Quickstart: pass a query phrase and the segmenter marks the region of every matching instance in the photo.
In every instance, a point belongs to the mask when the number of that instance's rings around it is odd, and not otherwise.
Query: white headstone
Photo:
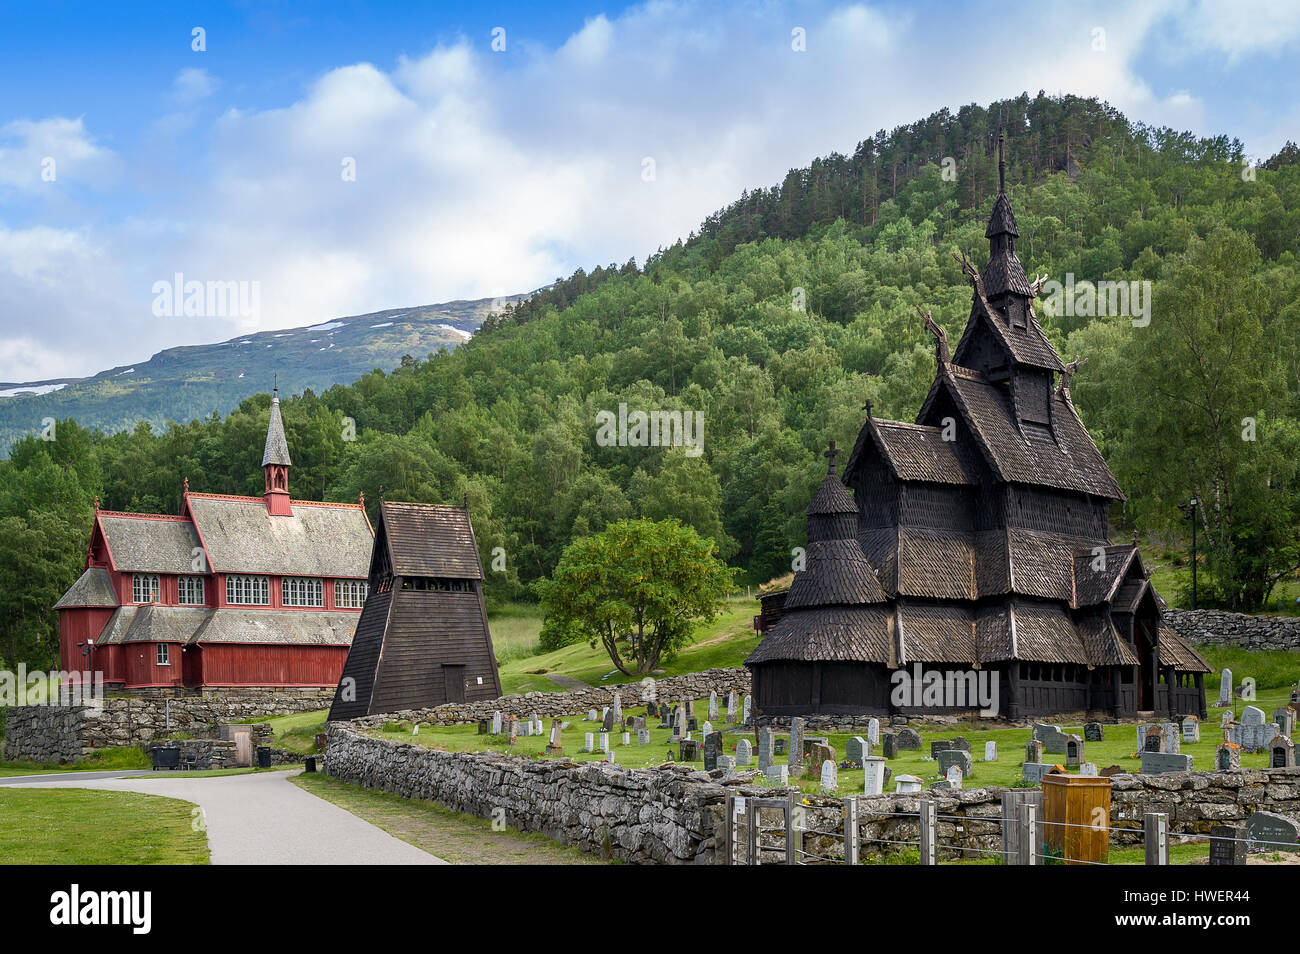
[[[864,770],[864,794],[868,796],[879,795],[883,794],[883,789],[885,770],[885,763],[882,757],[866,757],[863,762]]]
[[[590,732],[586,732],[584,740],[584,747],[582,751],[587,752],[593,752],[595,749],[594,738],[594,734]]]
[[[955,764],[950,766],[946,774],[946,778],[951,788],[958,791],[962,788],[963,774],[961,767]]]
[[[621,738],[622,740],[621,744],[626,746],[630,744],[630,732],[624,731]]]
[[[743,699],[742,714],[742,723],[746,725],[751,724],[751,695],[745,695]]]
[[[650,742],[650,733],[648,729],[640,729],[638,732],[638,745],[648,745]]]
[[[752,759],[752,749],[750,741],[746,738],[742,738],[737,741],[736,750],[736,762],[737,766],[748,767]]]
[[[502,730],[502,713],[499,711],[495,711],[492,718],[491,731],[491,735],[500,735]]]
[[[607,754],[610,752],[609,733],[601,732],[600,735],[600,747],[601,751]]]
[[[828,759],[823,761],[821,768],[820,785],[820,790],[825,793],[834,794],[838,788],[837,768],[836,763],[832,760]]]
[[[1223,668],[1221,675],[1221,680],[1220,693],[1217,706],[1231,706],[1233,697],[1232,683],[1233,679],[1233,674],[1230,668]]]
[[[989,741],[985,743],[984,761],[989,762],[997,762],[997,743],[994,741]]]
[[[875,718],[871,718],[868,723],[867,734],[867,739],[873,746],[879,744],[880,738],[880,726],[879,719]]]
[[[921,778],[912,775],[904,774],[896,777],[896,785],[895,792],[898,794],[912,794],[920,792],[924,786]]]

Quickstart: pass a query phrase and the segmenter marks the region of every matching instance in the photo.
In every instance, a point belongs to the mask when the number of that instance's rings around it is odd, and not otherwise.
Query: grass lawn
[[[333,803],[398,838],[454,864],[586,865],[603,863],[599,858],[559,844],[539,834],[525,834],[509,828],[495,832],[489,820],[456,812],[432,802],[402,797],[343,782],[318,773],[297,775],[292,781],[309,792]]]
[[[325,732],[328,709],[272,717],[258,720],[272,726],[274,734],[273,747],[300,754],[308,755],[317,753],[316,742],[316,735]]]
[[[1032,730],[1028,728],[994,728],[974,721],[930,730],[922,729],[923,750],[905,750],[888,763],[894,774],[912,774],[928,783],[939,778],[937,762],[928,760],[930,741],[964,736],[971,744],[974,771],[965,787],[1012,787],[1020,782],[1024,748]],[[420,726],[418,734],[412,734],[410,724],[388,722],[378,734],[384,738],[452,751],[491,751],[545,759],[546,736],[520,736],[516,746],[490,736],[478,735],[477,726]],[[1116,764],[1130,773],[1140,770],[1135,724],[1105,725],[1106,741],[1087,744],[1086,758],[1101,768]],[[619,733],[610,733],[615,762],[628,767],[655,767],[675,758],[678,746],[667,744],[672,731],[658,728],[658,719],[649,720],[651,744],[637,746],[635,733],[631,733],[632,745],[621,746]],[[586,731],[594,732],[599,742],[599,723],[583,721],[581,713],[569,717],[570,727],[564,734],[564,755],[577,761],[602,761],[601,753],[580,753]],[[1222,737],[1216,725],[1220,710],[1212,710],[1212,716],[1202,727],[1202,742],[1182,745],[1181,752],[1193,755],[1197,769],[1212,770],[1214,749]],[[755,732],[720,725],[725,719],[725,708],[716,727],[724,731],[724,750],[732,755],[741,736],[749,738],[756,761],[757,741]],[[844,797],[864,790],[863,771],[840,767],[837,794]],[[1256,704],[1271,715],[1272,709],[1286,701],[1287,689],[1262,690]],[[810,769],[808,776],[793,783],[805,792],[814,793],[819,785],[818,770]],[[1243,754],[1243,767],[1267,768],[1267,752]],[[839,759],[843,759],[848,734],[833,733],[827,736]],[[997,742],[998,761],[983,762],[984,747],[987,741]],[[707,709],[707,698],[695,702],[695,710],[702,726]],[[642,707],[625,706],[624,715],[644,714]],[[1082,724],[1063,725],[1064,730],[1082,735]],[[1248,703],[1238,700],[1234,708],[1237,718]],[[1044,756],[1063,763],[1064,755]],[[549,733],[550,720],[544,720]]]
[[[603,647],[579,643],[545,654],[504,659],[498,645],[497,654],[502,661],[500,675],[504,693],[509,694],[533,691],[560,691],[564,688],[547,677],[546,673],[556,673],[590,685],[625,683],[639,680],[616,671]],[[738,667],[758,643],[758,635],[750,626],[758,604],[745,596],[728,599],[720,616],[710,624],[698,627],[689,644],[675,657],[661,666],[667,676],[719,667]],[[497,647],[497,622],[491,620],[493,643]]]
[[[23,760],[0,762],[0,777],[61,772],[104,771],[138,769],[149,769],[151,765],[149,756],[136,746],[122,746],[98,750],[84,759],[68,764],[48,763],[42,764]]]
[[[191,825],[198,808],[189,802],[152,795],[72,789],[39,789],[0,787],[0,864],[127,865],[208,864],[209,854],[206,835]]]

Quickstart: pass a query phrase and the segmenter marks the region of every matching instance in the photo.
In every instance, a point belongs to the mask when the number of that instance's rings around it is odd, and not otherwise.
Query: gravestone
[[[889,770],[882,759],[878,757],[866,756],[863,761],[864,775],[864,794],[868,796],[879,795],[883,793],[885,781]]]
[[[1022,775],[1024,779],[1032,784],[1037,784],[1041,782],[1042,777],[1058,767],[1054,764],[1050,763],[1032,762],[1024,762],[1022,765]]]
[[[1269,768],[1296,768],[1295,748],[1291,740],[1284,735],[1279,735],[1271,741]]]
[[[656,717],[658,713],[656,704],[652,699],[646,702],[647,717]]]
[[[856,768],[862,767],[863,759],[871,755],[870,743],[860,736],[851,736],[846,743],[845,757],[850,766]]]
[[[728,693],[727,710],[727,720],[728,724],[735,724],[738,708],[738,698],[736,692],[733,690]]]
[[[695,715],[694,708],[694,700],[688,698],[683,700],[683,706],[688,720],[693,719]]]
[[[1079,736],[1071,734],[1067,737],[1066,746],[1066,761],[1065,763],[1067,767],[1079,767],[1085,759],[1085,743]]]
[[[491,735],[502,735],[502,728],[503,724],[502,719],[502,713],[499,711],[495,711],[492,717],[491,728]]]
[[[930,758],[937,760],[940,753],[954,748],[949,740],[941,740],[937,741],[931,740]]]
[[[1235,743],[1225,742],[1216,747],[1215,762],[1215,771],[1221,773],[1241,771],[1241,747]]]
[[[477,724],[477,734],[481,735],[490,734],[490,720],[486,719],[480,719]]]
[[[1180,727],[1175,723],[1141,723],[1136,728],[1136,733],[1139,752],[1153,751],[1168,754],[1176,754],[1180,752],[1182,735]]]
[[[745,695],[743,699],[742,710],[742,724],[747,725],[752,724],[751,701],[751,695]]]
[[[957,749],[970,753],[972,749],[970,742],[965,737],[959,736],[949,740],[948,748]]]
[[[868,721],[867,734],[867,740],[871,745],[875,745],[879,744],[880,738],[880,723],[878,718],[872,718]]]
[[[688,732],[698,731],[699,727],[698,720],[693,716],[687,716],[687,728]]]
[[[685,739],[687,731],[687,717],[685,707],[678,707],[676,711],[675,730],[674,736],[678,739]]]
[[[623,719],[621,700],[621,693],[615,692],[613,696],[612,706],[613,716],[613,720],[615,724],[621,724]]]
[[[1210,829],[1210,851],[1208,864],[1213,865],[1246,865],[1248,831],[1244,826],[1216,825]]]
[[[553,719],[550,734],[546,748],[546,754],[555,756],[563,754],[562,739],[562,728],[559,719]]]
[[[610,750],[609,732],[600,732],[600,748],[601,752],[608,754]]]
[[[774,763],[774,734],[771,728],[763,727],[758,730],[758,769],[765,770]]]
[[[678,761],[687,762],[693,762],[701,759],[701,747],[698,740],[686,739],[679,740]]]
[[[1141,756],[1141,774],[1148,775],[1188,772],[1194,770],[1193,757],[1189,755],[1156,751],[1142,751]]]
[[[994,741],[985,742],[984,761],[989,762],[997,762],[997,743]]]
[[[713,730],[713,726],[711,721],[706,720],[701,729],[702,737],[707,737]]]
[[[922,740],[920,735],[915,730],[905,726],[898,731],[897,736],[897,743],[899,750],[919,750],[922,746]]]
[[[1234,723],[1233,713],[1230,709],[1224,711],[1221,716],[1220,727],[1223,728],[1227,728],[1235,724]]]
[[[1089,762],[1085,762],[1080,766],[1080,770],[1079,774],[1084,777],[1098,777],[1098,767],[1095,763]]]
[[[606,706],[601,709],[600,719],[603,731],[609,731],[612,729],[614,720],[612,707]]]
[[[954,790],[961,790],[963,779],[965,774],[959,764],[953,764],[945,771],[945,778],[948,783],[950,788]],[[967,753],[968,758],[970,753]]]
[[[777,736],[774,740],[774,752],[776,756],[782,756],[787,755],[789,748],[789,740],[787,736]]]
[[[1217,704],[1220,707],[1231,707],[1233,703],[1233,696],[1232,685],[1233,675],[1230,668],[1223,668],[1221,675],[1221,682],[1219,698]]]
[[[630,732],[624,731],[621,735],[621,744],[625,746],[630,744],[630,738],[631,740]]]
[[[882,756],[887,759],[897,758],[899,750],[897,734],[892,732],[882,733],[881,742],[881,748]]]
[[[588,710],[587,717],[586,715],[585,721],[596,721],[598,717],[597,710],[593,708]]]
[[[1279,726],[1279,734],[1289,738],[1294,733],[1295,725],[1296,710],[1289,706],[1284,706],[1276,709],[1273,715],[1273,722]]]
[[[1087,742],[1100,742],[1104,741],[1104,728],[1100,722],[1089,722],[1084,725],[1084,740]]]
[[[728,776],[732,774],[736,767],[736,759],[728,755],[719,755],[717,762],[717,769],[725,772]]]
[[[722,752],[722,732],[708,731],[705,735],[704,739],[703,754],[705,771],[711,771],[717,767],[718,759]]]
[[[737,741],[735,761],[737,766],[744,767],[749,767],[752,757],[752,749],[751,744],[747,738],[742,738]]]
[[[789,773],[788,766],[783,764],[771,764],[764,771],[765,776],[769,784],[784,786],[789,784]]]
[[[964,776],[970,776],[973,771],[972,757],[970,753],[959,749],[946,749],[938,752],[938,766],[940,775],[946,775],[950,767],[956,766],[960,768]]]
[[[642,728],[637,731],[637,744],[641,746],[650,744],[651,739],[650,730]]]
[[[835,754],[834,749],[827,743],[819,742],[814,744],[806,757],[806,764],[815,766],[827,761],[835,762]]]
[[[1044,751],[1049,754],[1064,754],[1066,750],[1067,735],[1058,725],[1035,723],[1032,730],[1032,738],[1043,743]]]
[[[508,718],[504,733],[508,736],[510,745],[517,744],[518,738],[518,727],[519,725],[517,717],[512,715]]]
[[[1226,731],[1226,740],[1239,744],[1245,752],[1261,751],[1267,748],[1275,736],[1279,734],[1279,727],[1274,723],[1266,723],[1263,711],[1255,706],[1246,706],[1243,710],[1240,722],[1229,727]]]
[[[821,764],[821,772],[819,784],[819,790],[824,793],[831,794],[835,794],[838,789],[838,782],[837,767],[834,759],[826,759]]]
[[[950,790],[951,786],[948,780],[945,778],[930,782],[927,788],[929,791],[938,792],[945,792]]]
[[[1251,851],[1300,851],[1300,845],[1296,842],[1300,834],[1300,824],[1290,818],[1273,812],[1257,811],[1248,816],[1245,823],[1247,834],[1247,849]]]
[[[594,733],[590,732],[585,733],[583,752],[588,753],[595,751],[595,738]]]
[[[1037,739],[1031,738],[1026,744],[1025,749],[1024,762],[1033,763],[1039,763],[1043,761],[1043,756],[1044,752],[1043,743]]]
[[[643,716],[633,717],[632,724],[632,730],[639,731],[647,728],[646,717]]]
[[[920,778],[909,774],[897,775],[895,793],[898,794],[913,794],[918,793],[922,790],[923,782]]]
[[[1200,742],[1200,724],[1198,719],[1194,716],[1188,715],[1181,720],[1181,726],[1182,734],[1181,741],[1186,743],[1193,744]]]
[[[709,721],[717,719],[719,715],[718,698],[716,691],[710,689],[708,707],[708,717]]]
[[[797,778],[803,774],[803,759],[804,753],[803,746],[804,720],[799,717],[793,717],[791,721],[789,746],[787,760],[791,776]]]

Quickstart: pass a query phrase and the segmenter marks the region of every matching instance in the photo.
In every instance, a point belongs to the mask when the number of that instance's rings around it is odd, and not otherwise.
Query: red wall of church
[[[311,687],[337,685],[348,654],[348,646],[289,646],[234,644],[207,644],[199,647],[200,663],[189,663],[191,669],[200,668],[203,684],[209,686],[288,686]],[[196,651],[189,648],[187,655]]]

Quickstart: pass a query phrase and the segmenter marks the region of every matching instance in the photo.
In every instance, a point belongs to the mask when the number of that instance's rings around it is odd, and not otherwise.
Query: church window
[[[133,574],[132,601],[138,604],[159,602],[159,595],[160,587],[158,574]]]
[[[227,603],[235,605],[270,605],[268,576],[242,575],[233,575],[226,578]]]
[[[317,578],[285,577],[282,582],[282,591],[283,605],[287,606],[310,607],[323,607],[323,581]]]

